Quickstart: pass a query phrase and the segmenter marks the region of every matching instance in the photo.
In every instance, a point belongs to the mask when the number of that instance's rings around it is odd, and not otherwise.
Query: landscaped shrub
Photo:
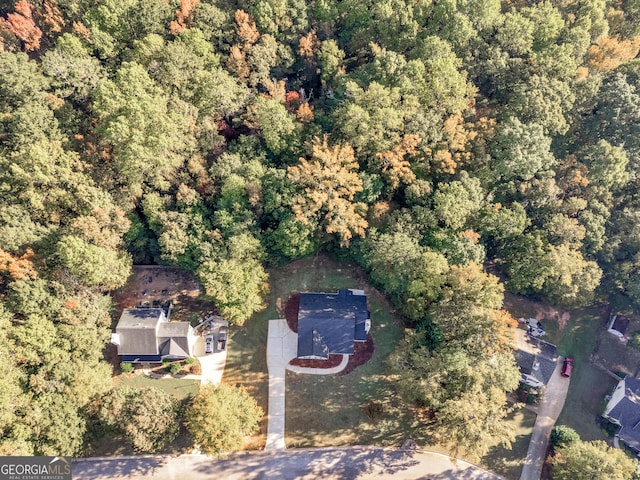
[[[613,437],[617,434],[620,427],[617,425],[603,418],[601,418],[601,425],[602,429],[606,432],[609,437]]]
[[[628,343],[628,345],[636,349],[636,350],[640,350],[640,331],[633,333],[632,337]]]
[[[173,375],[177,374],[181,371],[181,367],[180,364],[176,363],[173,363],[165,367],[166,371],[172,374]]]
[[[192,357],[189,357],[185,359],[185,363],[189,365],[191,365],[195,363],[196,361],[196,359]]]
[[[552,430],[550,438],[550,444],[552,448],[557,449],[562,448],[580,440],[579,434],[573,429],[567,426],[559,425],[560,426],[555,426]]]
[[[120,364],[121,370],[125,373],[130,373],[134,371],[134,367],[132,363],[128,362],[121,362]]]

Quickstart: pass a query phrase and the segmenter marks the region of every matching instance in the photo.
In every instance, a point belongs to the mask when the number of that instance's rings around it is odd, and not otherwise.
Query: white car
[[[210,334],[205,336],[205,353],[208,354],[213,353],[213,348],[214,338],[212,334]]]

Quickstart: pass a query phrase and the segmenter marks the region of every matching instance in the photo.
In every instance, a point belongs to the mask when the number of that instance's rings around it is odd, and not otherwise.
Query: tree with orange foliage
[[[589,58],[588,63],[591,69],[602,72],[612,71],[619,67],[623,63],[636,58],[640,50],[640,35],[629,39],[621,39],[617,36],[614,37],[604,36],[597,39],[594,45],[589,48],[588,53]]]
[[[7,20],[0,18],[0,25],[21,40],[26,51],[31,51],[39,49],[42,36],[42,32],[35,23],[33,16],[33,6],[26,0],[19,0],[15,5],[15,13],[7,13]]]
[[[181,0],[180,7],[176,12],[176,19],[170,23],[170,30],[173,35],[179,35],[182,31],[190,26],[192,19],[193,12],[198,4],[199,4],[200,0]]]
[[[18,257],[10,253],[0,249],[0,273],[9,275],[12,280],[28,280],[37,278],[37,272],[32,261],[34,254],[33,250],[29,248],[22,256]]]
[[[326,233],[338,235],[341,245],[347,246],[354,235],[363,236],[368,225],[363,216],[365,207],[353,202],[355,194],[363,190],[363,183],[358,174],[358,164],[354,157],[354,152],[349,144],[330,146],[326,135],[322,140],[315,138],[313,143],[311,159],[300,158],[298,165],[288,167],[288,179],[304,190],[294,198],[293,211],[298,221],[305,225],[317,221],[323,225]]]
[[[400,142],[393,147],[393,149],[377,154],[376,166],[379,170],[386,181],[390,196],[399,186],[401,182],[406,185],[410,184],[417,178],[411,168],[411,163],[404,157],[416,155],[418,146],[421,142],[421,138],[413,134],[409,134],[403,136]]]

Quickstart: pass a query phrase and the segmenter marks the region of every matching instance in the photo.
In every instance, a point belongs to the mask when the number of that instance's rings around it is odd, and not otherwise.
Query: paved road
[[[558,357],[556,367],[547,385],[542,403],[539,407],[526,458],[521,474],[520,480],[539,480],[544,462],[551,431],[564,405],[568,390],[569,384],[569,379],[561,376],[561,370],[563,361],[563,357]]]
[[[445,455],[422,451],[411,451],[373,447],[346,447],[319,449],[291,449],[284,451],[257,451],[234,454],[225,459],[217,459],[200,455],[188,455],[177,457],[146,457],[81,460],[73,464],[73,480],[127,479],[180,480],[202,480],[216,478],[227,480],[250,480],[257,479],[292,480],[296,479],[313,480],[320,478],[328,480],[384,480],[391,479],[414,480],[504,480],[504,478],[459,460],[454,463]]]

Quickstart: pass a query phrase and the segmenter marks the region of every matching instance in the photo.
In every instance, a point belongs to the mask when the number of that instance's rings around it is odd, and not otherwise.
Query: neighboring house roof
[[[621,427],[618,433],[618,437],[631,448],[637,452],[640,452],[640,380],[628,376],[620,381],[617,390],[621,389],[621,395],[613,395],[605,411],[604,417],[620,425]]]
[[[159,308],[134,308],[124,310],[116,327],[116,331],[118,342],[118,354],[129,359],[138,359],[142,361],[158,361],[164,356],[183,357],[191,356],[192,330],[188,322],[168,322],[163,309]]]
[[[514,356],[517,364],[521,372],[523,381],[528,384],[535,386],[542,386],[547,384],[551,377],[556,367],[558,356],[556,346],[538,338],[529,336],[522,329],[516,329],[517,348],[514,352]]]
[[[158,354],[157,337],[157,330],[159,322],[164,322],[165,319],[163,310],[159,308],[134,308],[134,309],[124,309],[116,328],[116,332],[119,336],[118,355],[149,355]]]
[[[328,358],[329,354],[354,354],[354,341],[366,341],[368,331],[367,322],[370,318],[367,306],[367,298],[363,291],[341,290],[336,293],[301,293],[298,315],[298,357],[307,357]]]

